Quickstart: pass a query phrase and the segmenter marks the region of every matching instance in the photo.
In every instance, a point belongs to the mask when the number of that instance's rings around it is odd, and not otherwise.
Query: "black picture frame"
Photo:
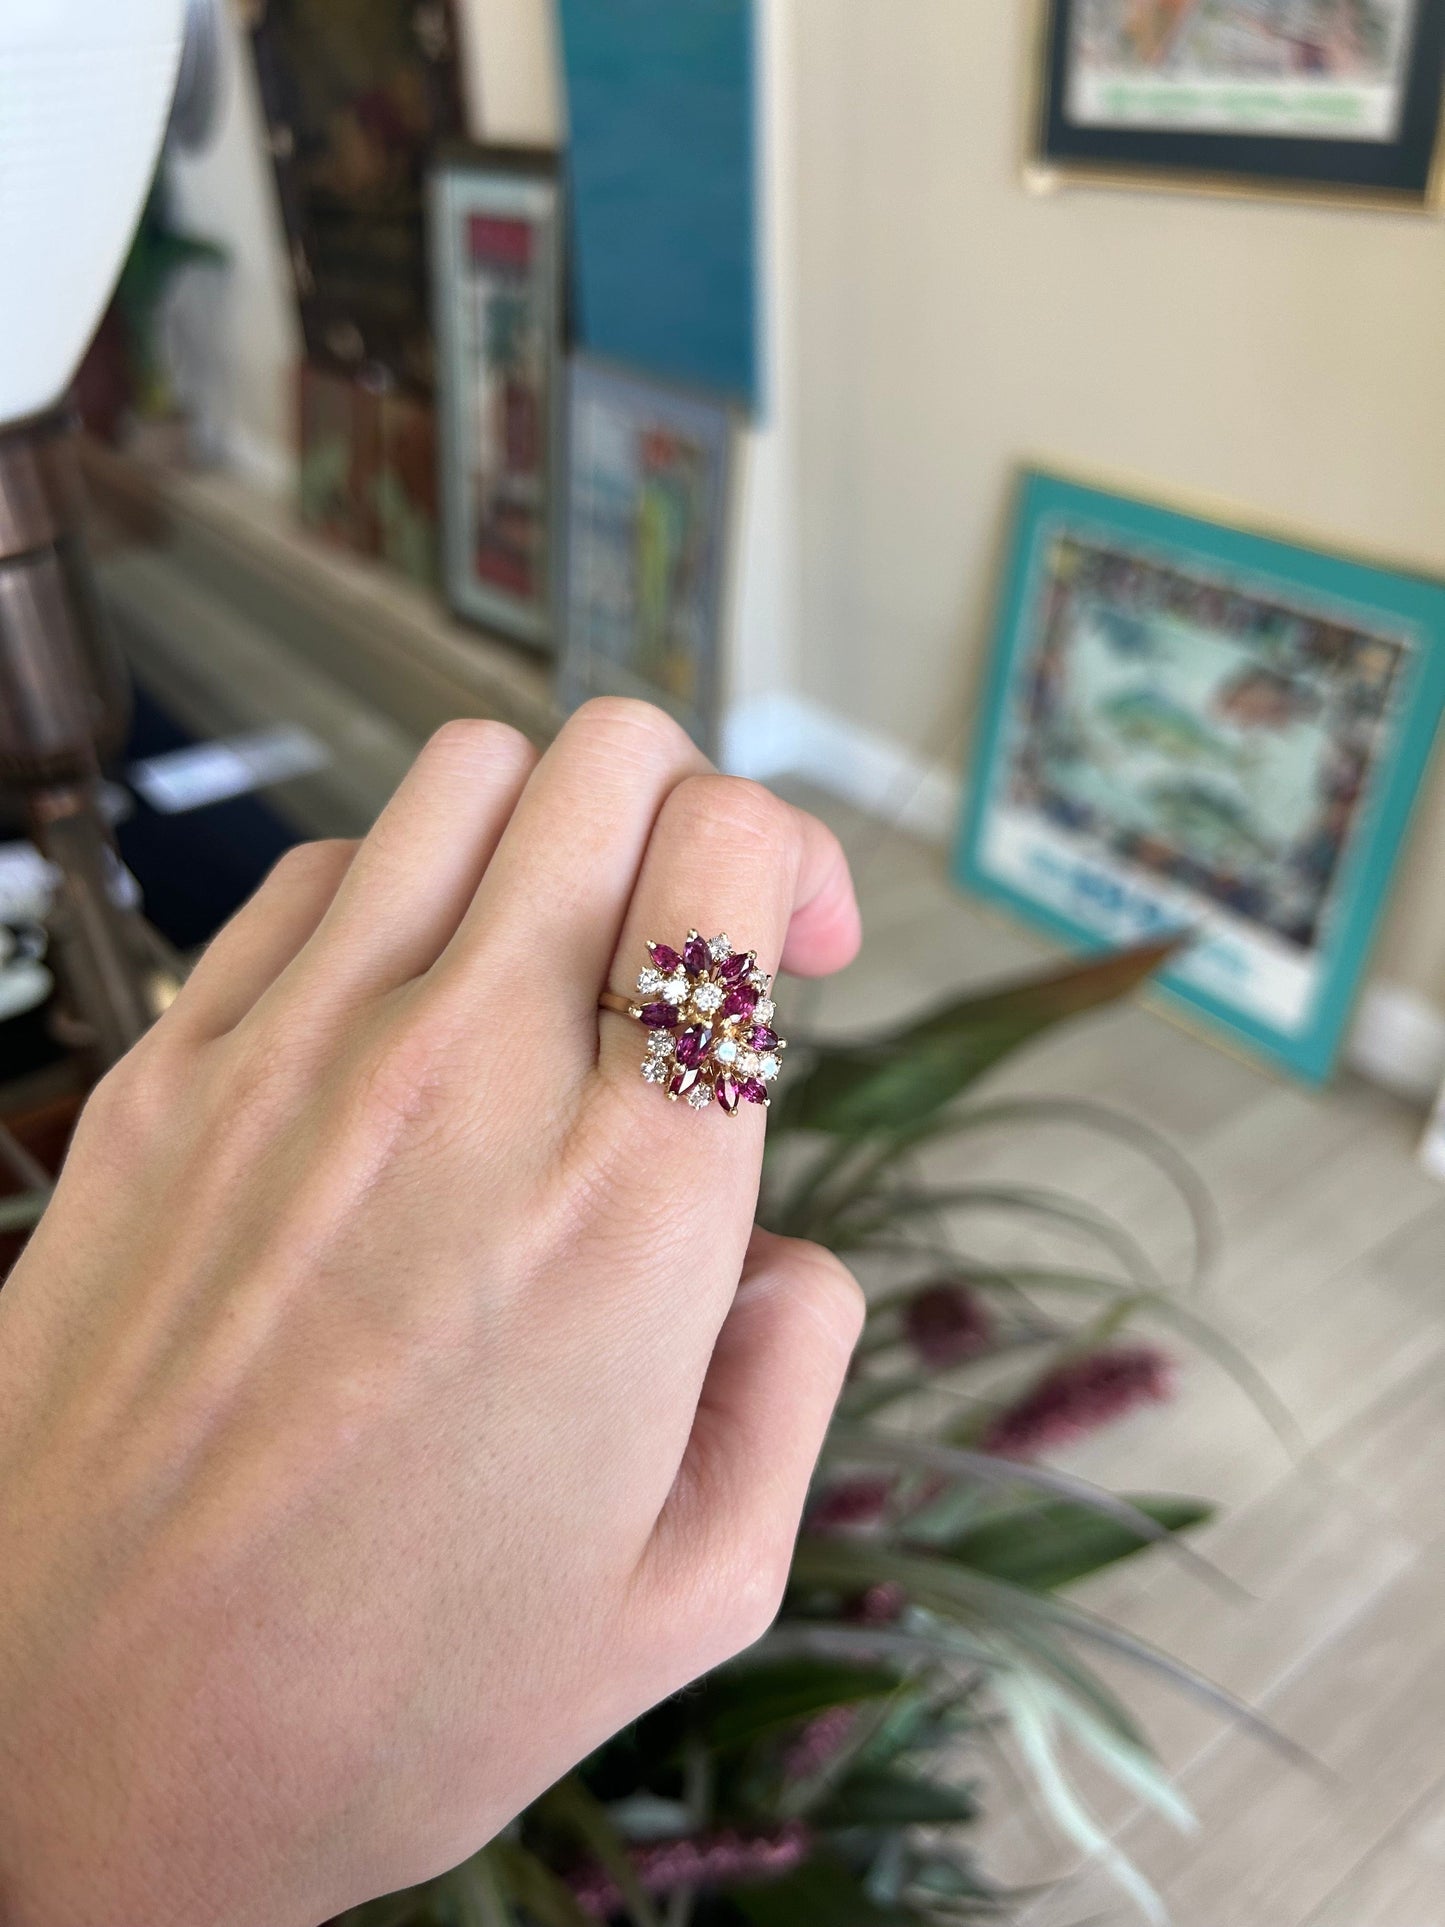
[[[1390,137],[1327,138],[1309,133],[1246,132],[1237,127],[1088,123],[1070,112],[1075,20],[1087,0],[1042,0],[1036,128],[1030,175],[1035,186],[1080,182],[1345,201],[1374,206],[1427,210],[1440,204],[1442,100],[1445,95],[1445,0],[1411,0],[1410,39],[1398,87],[1398,109]]]
[[[463,139],[466,126],[455,0],[238,0],[252,52],[308,362],[429,396],[434,379],[424,205],[426,175],[438,146]]]

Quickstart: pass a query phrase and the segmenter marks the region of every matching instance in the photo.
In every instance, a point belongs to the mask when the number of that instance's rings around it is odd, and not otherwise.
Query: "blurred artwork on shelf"
[[[332,543],[363,556],[378,558],[422,586],[435,587],[438,579],[435,410],[430,402],[397,389],[305,362],[298,377],[298,515],[303,524]]]
[[[378,546],[373,487],[380,458],[380,407],[377,392],[345,373],[305,360],[298,373],[298,514],[303,524],[332,543],[364,555],[376,554]]]
[[[634,695],[655,702],[672,713],[706,751],[716,747],[735,435],[733,410],[715,398],[632,376],[577,356],[571,364],[568,441],[568,537],[564,637],[558,687],[565,708],[599,693]]]
[[[436,413],[433,403],[399,389],[381,393],[378,456],[372,487],[378,556],[395,570],[420,586],[433,589],[440,585]]]
[[[426,175],[436,144],[461,137],[465,126],[451,0],[244,0],[267,131],[287,236],[308,360],[355,372],[372,365],[394,382],[427,394],[434,379],[425,250],[424,192]]]
[[[1078,175],[1131,181],[1328,194],[1423,206],[1437,201],[1442,77],[1445,73],[1445,0],[1050,0],[1037,151],[1042,180]]]
[[[1101,947],[1184,930],[1195,939],[1159,978],[1168,995],[1281,1066],[1313,1080],[1331,1071],[1445,698],[1445,583],[1102,491],[1058,475],[1032,471],[1024,477],[956,871],[961,881],[1070,939]]]
[[[535,150],[486,149],[448,159],[432,176],[430,206],[442,451],[445,578],[449,601],[458,612],[514,640],[549,649],[555,647],[559,539],[557,505],[561,414],[559,388],[562,330],[563,223],[556,157]]]

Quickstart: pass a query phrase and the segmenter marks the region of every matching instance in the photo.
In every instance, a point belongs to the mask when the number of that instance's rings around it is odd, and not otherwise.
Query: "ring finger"
[[[766,979],[783,964],[798,974],[825,974],[848,962],[858,946],[857,910],[845,858],[834,836],[821,823],[749,781],[709,774],[679,783],[660,811],[624,921],[609,983],[612,990],[649,1008],[657,1042],[630,1019],[603,1012],[599,1059],[602,1075],[640,1098],[654,1082],[701,1110],[713,1102],[736,1117],[757,1109],[780,1063],[769,1037],[775,1016]],[[679,971],[667,951],[682,954],[694,929],[707,941],[727,933],[731,941],[712,952],[697,944]],[[645,969],[668,978],[673,993],[634,989]],[[647,948],[650,942],[668,946],[654,959]],[[747,951],[756,952],[755,969],[741,961]],[[677,1021],[664,1024],[669,1007],[679,1009]]]

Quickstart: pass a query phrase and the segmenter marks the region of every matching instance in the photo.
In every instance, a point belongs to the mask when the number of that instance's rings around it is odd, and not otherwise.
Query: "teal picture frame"
[[[956,882],[1075,948],[1099,950],[1177,930],[1194,934],[1156,981],[1161,996],[1191,1018],[1298,1078],[1318,1084],[1333,1072],[1445,704],[1445,579],[1093,484],[1055,470],[1032,466],[1021,473],[953,870]]]

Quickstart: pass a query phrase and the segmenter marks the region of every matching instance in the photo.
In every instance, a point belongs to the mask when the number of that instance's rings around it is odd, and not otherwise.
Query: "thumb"
[[[730,1654],[753,1642],[769,1626],[781,1602],[806,1494],[864,1317],[864,1294],[840,1260],[819,1246],[754,1230],[736,1297],[718,1336],[678,1477],[656,1528],[648,1556],[670,1596],[701,1582],[722,1613],[718,1635]]]

